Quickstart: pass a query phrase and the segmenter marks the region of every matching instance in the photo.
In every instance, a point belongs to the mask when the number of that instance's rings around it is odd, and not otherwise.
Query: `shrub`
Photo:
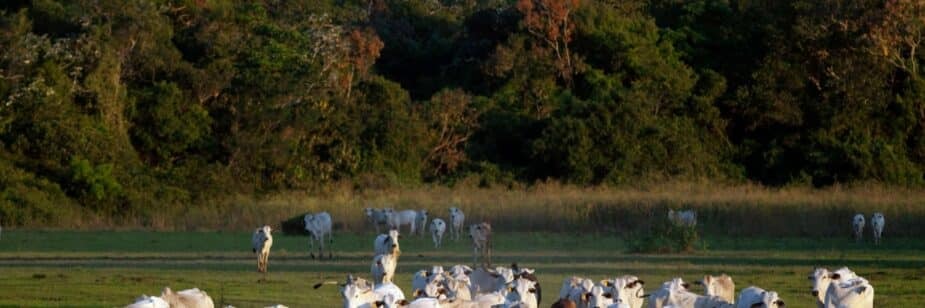
[[[635,234],[628,243],[630,251],[638,253],[688,253],[694,251],[699,241],[699,236],[695,227],[678,226],[666,221],[654,223],[648,231],[641,234]]]

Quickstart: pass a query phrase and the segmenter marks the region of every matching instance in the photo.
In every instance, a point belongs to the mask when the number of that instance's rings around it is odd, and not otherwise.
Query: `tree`
[[[570,82],[575,69],[569,45],[572,39],[575,26],[572,16],[573,12],[579,8],[581,0],[518,0],[516,6],[523,15],[522,25],[532,35],[543,42],[546,48],[551,49],[556,60],[556,64],[559,70],[560,77]]]

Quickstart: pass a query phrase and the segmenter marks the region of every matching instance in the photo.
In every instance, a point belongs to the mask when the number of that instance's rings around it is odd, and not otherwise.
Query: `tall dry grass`
[[[428,209],[432,217],[447,218],[449,206],[458,206],[466,212],[467,222],[490,221],[496,229],[508,231],[582,231],[623,233],[646,229],[656,220],[665,219],[668,208],[692,208],[698,211],[698,228],[708,234],[763,236],[822,236],[849,235],[851,216],[859,212],[868,217],[874,212],[883,212],[887,219],[885,236],[920,236],[925,234],[925,192],[920,190],[866,185],[820,189],[793,187],[775,189],[754,185],[720,185],[705,183],[669,183],[634,188],[576,187],[551,183],[541,183],[528,188],[427,187],[403,189],[358,190],[349,185],[339,186],[318,194],[299,192],[282,193],[260,198],[245,196],[231,196],[212,205],[191,206],[179,217],[148,217],[146,225],[153,229],[170,230],[249,230],[259,225],[270,224],[279,228],[281,221],[309,212],[328,211],[334,217],[336,229],[350,231],[367,231],[372,229],[365,225],[363,207],[392,207],[398,209]]]

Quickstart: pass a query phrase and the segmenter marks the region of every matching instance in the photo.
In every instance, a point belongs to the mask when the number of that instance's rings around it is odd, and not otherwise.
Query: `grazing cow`
[[[458,241],[463,230],[465,220],[465,216],[462,210],[456,207],[449,208],[450,216],[450,236],[454,238],[457,242]]]
[[[536,282],[522,277],[514,280],[513,287],[507,297],[508,307],[534,308],[538,308],[539,302],[537,295]]]
[[[392,282],[397,264],[397,256],[390,254],[382,254],[375,256],[371,265],[371,273],[375,284],[391,283]]]
[[[871,220],[871,224],[873,231],[873,235],[875,244],[879,245],[881,238],[883,229],[885,225],[885,219],[883,213],[877,212],[872,215]]]
[[[156,296],[151,296],[143,295],[140,297],[135,299],[135,303],[125,306],[125,308],[170,308],[170,306],[165,300],[161,298]]]
[[[860,214],[856,214],[852,221],[852,228],[854,236],[857,242],[859,242],[862,240],[864,225],[865,227],[865,220],[864,215]]]
[[[874,288],[865,278],[858,277],[830,284],[825,300],[825,307],[840,308],[872,308],[874,299]]]
[[[648,303],[649,303],[647,307],[652,308],[663,308],[670,305],[673,305],[671,295],[680,291],[686,291],[690,286],[689,284],[684,282],[682,278],[674,278],[670,281],[663,283],[660,289],[655,292],[650,294]]]
[[[364,211],[366,216],[367,222],[374,226],[376,234],[379,234],[379,225],[388,226],[388,222],[387,218],[386,211],[392,209],[385,209],[365,208]]]
[[[386,214],[390,229],[400,230],[400,226],[409,225],[409,234],[416,234],[416,224],[417,220],[418,212],[413,210],[409,210],[395,211],[387,210]]]
[[[831,273],[827,268],[816,268],[809,274],[808,278],[811,282],[812,285],[811,290],[812,295],[817,298],[817,307],[825,307],[825,298],[828,290],[831,284],[840,282],[844,280],[848,280],[857,277],[855,273],[846,267],[843,267]]]
[[[399,243],[400,236],[397,230],[390,230],[388,234],[382,234],[378,235],[374,242],[374,252],[376,255],[385,254],[393,254],[397,256],[401,254]]]
[[[694,282],[704,287],[704,294],[707,296],[717,296],[730,303],[734,303],[735,299],[735,286],[732,278],[725,274],[718,276],[714,276],[708,275],[704,276],[703,280]]]
[[[264,225],[263,227],[257,228],[252,236],[252,242],[253,252],[258,254],[258,272],[266,273],[268,261],[269,253],[273,243],[273,238],[271,234],[272,230],[270,226]]]
[[[614,304],[625,304],[630,308],[638,308],[642,307],[644,299],[644,288],[643,290],[644,281],[635,276],[629,275],[625,275],[609,280],[605,280],[601,282],[604,286],[609,288],[609,292],[613,295]]]
[[[426,230],[428,219],[428,212],[425,208],[420,210],[416,212],[416,217],[415,226],[417,229],[418,234],[423,237],[426,232]]]
[[[469,230],[473,245],[473,264],[478,264],[478,260],[481,256],[483,266],[491,266],[491,236],[492,232],[490,223],[485,222],[478,224],[474,224],[470,226]]]
[[[333,244],[332,221],[330,214],[326,212],[321,212],[316,214],[306,214],[303,219],[305,226],[305,230],[310,233],[309,249],[311,258],[314,259],[315,257],[312,251],[315,241],[319,242],[319,258],[323,258],[324,244],[325,235],[327,236],[330,244]],[[332,254],[329,250],[329,259],[333,258]]]
[[[668,220],[674,224],[678,226],[689,227],[695,227],[697,218],[696,212],[693,210],[688,210],[674,211],[673,209],[669,209],[668,216]]]
[[[742,290],[736,302],[736,308],[752,308],[756,307],[767,308],[781,308],[786,306],[783,300],[779,298],[777,292],[769,291],[753,286],[752,286]]]
[[[169,304],[169,307],[176,308],[214,308],[214,303],[211,297],[203,291],[197,288],[190,289],[174,292],[169,287],[165,287],[160,297]]]
[[[439,248],[441,246],[443,237],[446,229],[446,225],[444,221],[439,218],[434,218],[431,223],[431,229],[432,239],[436,248]]]

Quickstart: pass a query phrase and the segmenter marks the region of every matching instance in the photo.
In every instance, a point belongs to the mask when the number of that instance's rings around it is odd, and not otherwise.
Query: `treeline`
[[[915,187],[925,181],[925,86],[918,64],[925,31],[925,5],[922,1],[816,0],[774,1],[750,0],[259,0],[255,1],[167,0],[100,1],[90,0],[11,0],[0,5],[0,222],[13,225],[53,223],[67,211],[88,211],[114,217],[172,210],[182,213],[184,206],[228,193],[312,189],[346,181],[361,187],[387,187],[465,181],[486,185],[518,185],[550,180],[580,185],[612,185],[672,179],[702,179],[782,185],[797,183],[819,186],[865,181]]]

